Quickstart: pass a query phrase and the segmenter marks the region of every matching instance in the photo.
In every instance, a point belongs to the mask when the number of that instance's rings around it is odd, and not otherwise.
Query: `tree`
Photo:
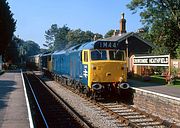
[[[34,41],[28,40],[29,41],[25,41],[22,46],[21,48],[21,52],[20,50],[21,54],[28,56],[31,56],[36,55],[40,53],[40,46],[36,43]]]
[[[97,33],[94,34],[93,32],[89,31],[83,31],[80,29],[75,29],[77,30],[73,30],[69,31],[67,37],[68,43],[67,47],[77,44],[81,44],[87,42],[93,41],[95,39],[93,39],[96,34],[96,39],[99,39],[103,37],[101,34]]]
[[[0,0],[0,54],[4,53],[4,52],[8,45],[11,41],[12,40],[13,32],[15,31],[15,27],[16,23],[14,19],[13,20],[13,15],[10,10],[10,8],[6,0]]]
[[[145,27],[149,27],[149,29],[148,34],[151,36],[148,36],[148,39],[153,42],[157,45],[160,46],[164,46],[169,51],[167,52],[171,54],[171,57],[176,58],[177,56],[176,52],[175,52],[178,47],[178,45],[180,42],[180,25],[179,27],[180,21],[179,22],[180,12],[180,0],[132,0],[131,3],[130,3],[126,6],[135,13],[139,10],[140,10],[141,21],[144,25]]]
[[[19,53],[18,47],[20,43],[20,39],[14,36],[12,40],[9,44],[4,53],[4,59],[6,62],[10,62],[16,64],[20,62]]]
[[[177,55],[177,59],[180,59],[180,43],[177,49],[176,48]]]
[[[58,28],[57,24],[52,24],[50,29],[46,31],[45,30],[45,35],[46,41],[44,45],[44,46],[48,47],[50,51],[53,51],[54,49],[54,43],[56,39],[55,39],[58,33]]]
[[[67,37],[68,43],[67,47],[70,46],[77,44],[79,44],[87,42],[94,40],[93,39],[94,34],[90,31],[85,31],[87,32],[80,30],[82,29],[75,29],[77,30],[72,30],[68,32]]]
[[[68,33],[70,30],[70,28],[65,25],[64,26],[58,29],[58,32],[56,36],[55,34],[54,48],[54,50],[61,50],[65,48],[68,43],[67,37]]]
[[[4,59],[7,61],[9,61],[13,63],[13,64],[17,64],[21,63],[26,60],[29,56],[35,55],[40,53],[40,46],[36,43],[33,41],[25,41],[15,36],[14,36],[11,42],[7,48],[7,50],[5,52],[4,57],[5,55]]]
[[[112,29],[110,30],[106,33],[104,37],[107,38],[112,36],[114,32],[114,30]]]
[[[50,51],[61,50],[65,48],[67,48],[74,45],[83,43],[88,42],[93,40],[94,34],[95,36],[96,34],[96,39],[99,39],[103,37],[102,35],[97,33],[95,34],[93,32],[89,31],[83,31],[80,29],[72,30],[68,27],[65,25],[62,27],[58,27],[57,24],[53,24],[49,30],[45,31],[46,42],[47,43],[43,45],[47,46],[50,50]]]
[[[44,45],[46,46],[51,50],[49,51],[59,50],[63,49],[67,43],[67,41],[66,37],[68,33],[70,30],[65,24],[64,26],[60,28],[56,25],[58,24],[53,24],[49,30],[45,31],[46,44]]]
[[[96,40],[101,39],[103,39],[103,35],[99,34],[100,33],[95,33],[96,37]]]

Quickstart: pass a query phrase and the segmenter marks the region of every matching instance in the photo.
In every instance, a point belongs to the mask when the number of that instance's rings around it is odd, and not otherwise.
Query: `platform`
[[[130,80],[129,78],[128,83],[133,87],[142,89],[158,93],[163,94],[174,97],[180,98],[180,88],[176,87],[175,87],[172,85],[162,85],[155,83],[143,82],[134,80]]]
[[[24,92],[24,88],[23,84],[20,70],[18,71],[10,71],[3,73],[5,74],[0,75],[0,127],[3,128],[29,128],[30,126],[28,114],[28,111],[25,96]]]

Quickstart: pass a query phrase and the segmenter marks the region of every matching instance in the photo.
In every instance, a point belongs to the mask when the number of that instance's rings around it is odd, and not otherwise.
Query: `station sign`
[[[148,66],[169,66],[170,64],[170,55],[160,55],[158,56],[142,56],[134,57],[133,61],[133,65]]]
[[[94,44],[94,48],[97,49],[117,49],[118,43],[117,41],[98,41]]]

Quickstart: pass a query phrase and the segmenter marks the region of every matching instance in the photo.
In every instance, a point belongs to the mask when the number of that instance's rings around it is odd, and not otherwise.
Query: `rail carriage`
[[[66,50],[61,50],[63,51],[53,53],[52,56],[52,71],[55,76],[62,82],[66,82],[67,84],[76,86],[78,88],[82,91],[86,93],[88,96],[91,95],[94,97],[105,94],[110,93],[121,92],[121,90],[129,88],[129,84],[127,82],[127,65],[125,52],[126,51],[117,49],[117,43],[119,42],[105,41],[93,41],[95,42],[90,42],[74,46]]]
[[[46,75],[51,76],[52,70],[52,53],[46,53],[42,54],[42,55],[40,59],[41,70],[46,74]]]
[[[39,69],[37,70],[41,69],[41,65],[40,60],[41,62],[40,57],[41,59],[41,54],[36,54],[38,55],[34,55],[29,57],[28,58],[26,62],[27,67],[31,68],[32,69]]]

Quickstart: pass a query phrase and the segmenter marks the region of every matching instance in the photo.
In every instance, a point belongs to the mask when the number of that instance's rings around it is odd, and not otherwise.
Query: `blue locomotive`
[[[119,42],[111,41],[102,41],[97,41],[89,42],[82,44],[77,45],[61,51],[52,53],[53,54],[48,54],[42,55],[41,59],[42,67],[45,71],[51,73],[54,77],[56,79],[63,83],[74,86],[83,92],[90,96],[96,97],[100,95],[105,95],[111,93],[121,92],[121,90],[130,88],[127,82],[127,68],[126,55],[124,50],[119,50],[117,47]]]

